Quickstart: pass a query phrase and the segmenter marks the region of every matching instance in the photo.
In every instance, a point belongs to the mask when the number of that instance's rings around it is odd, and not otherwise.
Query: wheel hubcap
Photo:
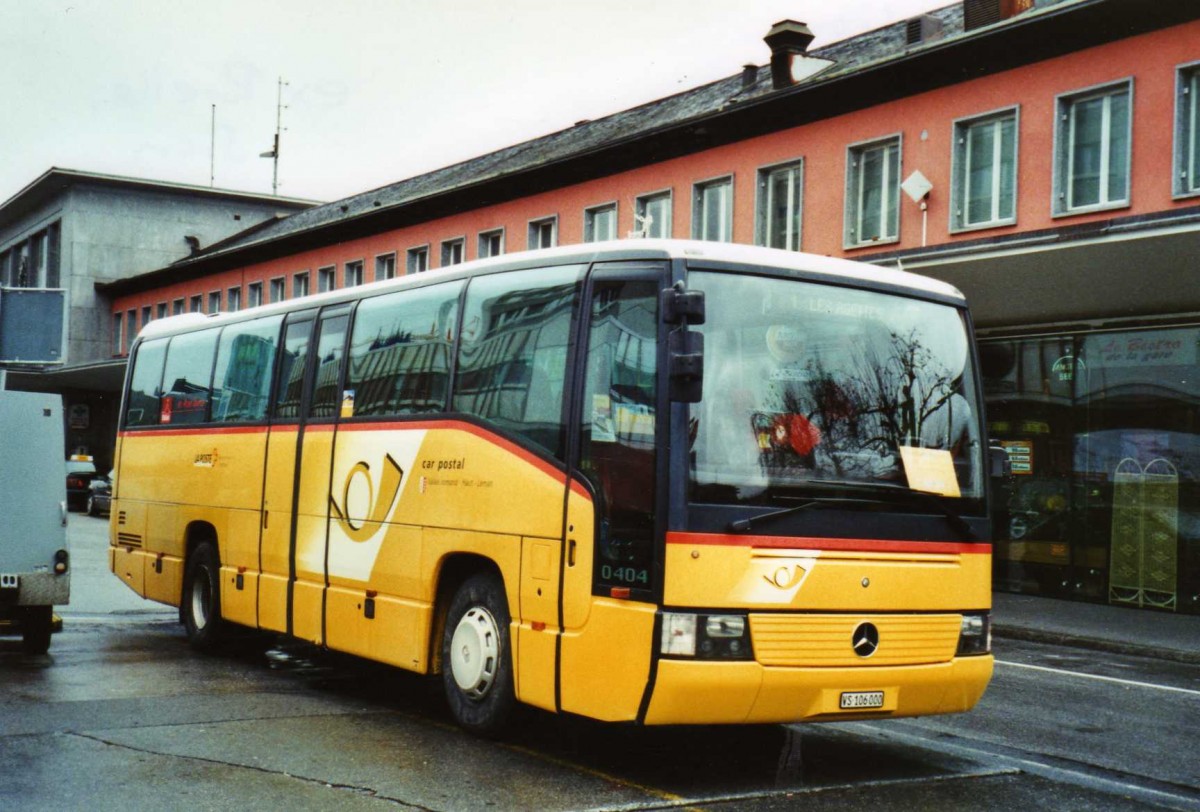
[[[499,628],[490,612],[482,607],[473,607],[464,614],[455,629],[450,646],[450,665],[452,674],[457,685],[471,699],[481,699],[487,694],[495,679],[499,661]]]
[[[202,569],[197,575],[193,583],[191,599],[191,608],[192,620],[197,630],[205,628],[208,622],[210,599],[206,586],[207,580],[207,572]]]

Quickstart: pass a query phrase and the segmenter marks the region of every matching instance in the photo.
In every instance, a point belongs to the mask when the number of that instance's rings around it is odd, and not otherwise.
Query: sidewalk
[[[1200,615],[1188,615],[997,592],[993,594],[993,633],[995,637],[1025,640],[1200,664]]]

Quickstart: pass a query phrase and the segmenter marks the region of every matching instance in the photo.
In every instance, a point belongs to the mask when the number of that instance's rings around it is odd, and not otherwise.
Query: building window
[[[293,298],[301,298],[309,295],[310,287],[309,273],[305,271],[295,273],[293,277]]]
[[[528,225],[528,233],[527,248],[532,250],[555,247],[557,243],[557,217],[553,216],[536,220],[530,221]]]
[[[1176,126],[1176,165],[1174,195],[1179,196],[1200,195],[1200,64],[1192,64],[1179,70],[1177,83]]]
[[[117,313],[113,315],[113,334],[112,355],[117,356],[122,354],[124,345],[123,326],[123,313]]]
[[[152,320],[152,306],[144,306],[141,310],[141,323],[143,328]]]
[[[172,306],[172,315],[179,315],[185,313],[185,300],[182,298],[178,298],[173,301]]]
[[[456,238],[449,240],[443,241],[441,245],[441,267],[446,267],[458,264],[463,262],[465,258],[465,238]]]
[[[693,195],[692,237],[696,239],[725,242],[732,240],[733,209],[733,178],[731,176],[695,184]]]
[[[229,312],[237,312],[241,307],[241,287],[232,287],[227,292],[227,307]]]
[[[614,202],[585,210],[584,219],[584,242],[595,242],[616,239],[617,231],[617,206]]]
[[[796,161],[787,164],[760,169],[758,173],[757,206],[757,244],[787,250],[799,251],[801,247],[801,226],[803,175],[803,161]]]
[[[208,298],[208,312],[211,314],[218,314],[221,310],[221,303],[222,295],[220,290],[210,292]]]
[[[408,249],[406,259],[406,273],[411,274],[420,273],[428,270],[429,266],[429,246],[426,245]]]
[[[499,256],[504,253],[504,229],[500,228],[480,233],[478,237],[478,254],[479,258],[483,258]]]
[[[396,274],[396,256],[395,252],[375,257],[375,281],[388,280],[395,278]]]
[[[269,285],[269,301],[273,303],[286,300],[286,279],[283,277],[278,277],[270,280]]]
[[[901,140],[899,135],[882,140],[848,147],[847,174],[846,215],[844,240],[847,247],[898,241],[898,221],[900,182]]]
[[[194,313],[203,313],[203,298],[202,294],[191,295],[189,302],[189,312]]]
[[[364,281],[363,270],[364,272],[364,263],[360,260],[345,263],[344,270],[344,287],[348,288],[362,285]]]
[[[1055,181],[1055,214],[1059,215],[1128,205],[1130,181],[1131,111],[1132,82],[1128,80],[1119,84],[1059,97]]]
[[[333,290],[335,286],[335,268],[332,266],[318,269],[318,292],[321,293]]]
[[[1017,177],[1017,151],[1018,117],[1016,109],[954,122],[952,231],[1015,223],[1015,204]]]
[[[670,190],[641,196],[635,199],[635,218],[633,236],[649,238],[670,238],[672,231],[672,196]]]
[[[137,309],[132,309],[127,312],[126,317],[127,344],[126,351],[132,343],[138,332],[137,313]]]
[[[255,282],[247,285],[247,307],[252,308],[260,306],[263,302],[263,287],[261,282]]]
[[[157,304],[157,313],[156,318],[161,319],[167,317],[168,313],[168,306],[166,302],[161,302]]]

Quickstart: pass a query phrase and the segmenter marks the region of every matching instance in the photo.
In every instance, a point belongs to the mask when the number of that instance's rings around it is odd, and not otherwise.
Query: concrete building
[[[967,293],[980,332],[992,439],[1007,448],[1016,474],[1001,496],[995,543],[997,588],[1192,613],[1200,612],[1200,287],[1200,6],[1189,0],[966,0],[811,52],[812,33],[801,23],[782,21],[767,32],[768,61],[702,87],[295,215],[150,273],[104,285],[112,319],[185,301],[272,301],[508,251],[645,235],[754,243],[896,266],[948,280]]]
[[[69,419],[67,449],[95,455],[103,465],[111,455],[116,404],[125,365],[117,351],[151,314],[133,312],[113,316],[110,299],[97,291],[97,287],[158,269],[239,232],[274,221],[311,206],[312,202],[217,189],[52,168],[0,205],[0,373],[7,388],[61,393]]]

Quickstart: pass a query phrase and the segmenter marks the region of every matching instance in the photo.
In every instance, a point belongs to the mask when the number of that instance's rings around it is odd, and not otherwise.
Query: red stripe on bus
[[[989,543],[966,543],[911,540],[861,539],[718,534],[682,532],[669,532],[666,539],[667,544],[779,548],[818,550],[903,553],[991,554],[993,546]]]
[[[189,436],[266,433],[268,429],[267,425],[221,427],[209,425],[204,427],[196,428],[186,428],[156,429],[152,431],[136,430],[126,430],[119,433],[120,439],[125,440],[142,437],[152,439],[167,436]]]

